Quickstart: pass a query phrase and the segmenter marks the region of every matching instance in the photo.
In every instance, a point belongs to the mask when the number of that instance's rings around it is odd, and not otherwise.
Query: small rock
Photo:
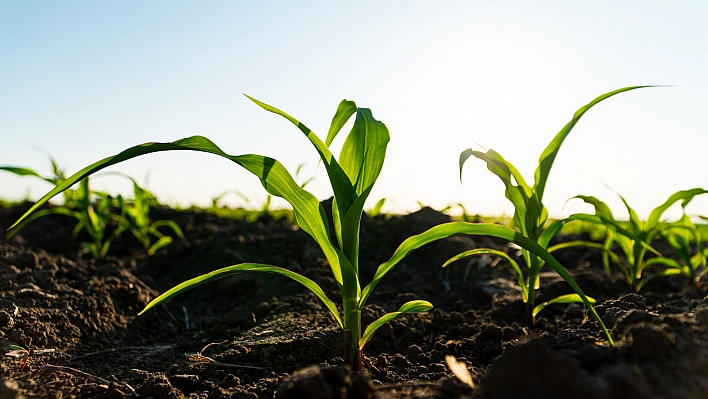
[[[4,377],[0,377],[0,398],[6,399],[10,399],[21,398],[19,394],[19,388],[18,383],[11,379],[5,379]]]

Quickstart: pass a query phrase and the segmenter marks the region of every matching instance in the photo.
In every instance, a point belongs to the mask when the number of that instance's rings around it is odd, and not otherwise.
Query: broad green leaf
[[[693,189],[679,191],[671,195],[667,201],[652,211],[646,223],[646,229],[649,230],[653,229],[658,224],[662,214],[675,203],[682,200],[681,206],[684,207],[696,196],[708,193],[708,190],[700,188],[695,188]]]
[[[459,166],[460,180],[462,183],[462,173],[464,164],[470,156],[472,156],[475,151],[470,148],[465,150],[460,154],[459,162]]]
[[[646,231],[643,231],[641,219],[639,217],[632,207],[631,207],[623,196],[619,195],[620,198],[624,204],[628,212],[630,220],[630,224],[634,233],[636,237],[641,238],[643,233],[646,233]]]
[[[346,212],[355,200],[355,191],[353,185],[342,168],[337,162],[327,145],[313,132],[303,124],[293,117],[286,113],[278,109],[246,95],[245,96],[262,108],[285,118],[297,127],[309,139],[320,155],[321,160],[324,162],[335,197],[339,199],[339,205],[343,212]]]
[[[340,103],[331,123],[329,131],[325,141],[325,146],[329,147],[341,129],[346,123],[349,119],[357,110],[356,104],[352,101],[342,100],[342,102]]]
[[[357,195],[363,195],[376,181],[383,166],[387,146],[390,139],[388,130],[383,123],[375,119],[369,109],[360,108],[357,113],[353,128],[347,137],[341,151],[339,162],[342,168],[349,178]],[[345,214],[349,209],[340,208]]]
[[[554,138],[542,153],[539,159],[539,163],[534,175],[534,186],[535,190],[538,194],[539,200],[542,200],[546,184],[550,171],[561,146],[565,139],[580,119],[588,110],[602,101],[617,94],[628,91],[641,88],[651,87],[653,86],[634,86],[623,88],[606,93],[596,98],[586,105],[577,110],[572,118]]]
[[[442,266],[443,268],[448,266],[454,262],[471,256],[490,255],[494,255],[507,261],[517,274],[518,278],[518,284],[522,291],[522,297],[525,304],[528,300],[528,287],[526,286],[523,273],[517,262],[506,253],[498,250],[487,248],[480,248],[462,252],[448,259]]]
[[[188,280],[174,287],[151,301],[139,314],[139,316],[155,306],[187,291],[202,285],[221,278],[246,271],[263,272],[278,274],[289,278],[299,283],[307,288],[319,298],[330,311],[341,327],[343,325],[339,313],[335,305],[315,282],[306,277],[286,269],[271,265],[251,263],[244,263],[219,269],[203,275]]]
[[[581,289],[574,280],[557,260],[543,248],[531,240],[513,230],[500,225],[467,223],[463,222],[451,222],[433,227],[425,232],[408,238],[397,249],[389,260],[379,266],[372,281],[362,291],[361,307],[365,303],[373,289],[390,270],[410,253],[424,245],[437,240],[458,235],[487,235],[507,240],[516,244],[529,251],[542,259],[564,279],[578,295],[580,295],[586,305],[601,326],[611,344],[612,339],[599,316],[589,302]]]
[[[277,160],[259,155],[241,155],[235,156],[224,153],[221,149],[208,139],[202,136],[195,136],[168,143],[147,143],[129,148],[116,155],[105,158],[80,170],[62,182],[36,202],[10,229],[11,231],[32,212],[56,195],[67,189],[80,180],[109,166],[143,155],[156,152],[187,150],[210,153],[221,156],[238,164],[259,178],[263,186],[269,193],[286,199],[293,207],[297,222],[304,231],[311,235],[320,246],[329,262],[336,281],[341,285],[342,277],[338,257],[329,239],[326,216],[316,197],[301,188],[282,165]]]
[[[555,235],[560,232],[562,228],[568,220],[566,219],[554,220],[546,229],[545,229],[537,242],[542,248],[547,248],[550,242]]]
[[[422,300],[416,300],[414,301],[410,301],[401,306],[398,311],[386,314],[375,321],[368,326],[362,335],[361,339],[359,341],[359,348],[363,349],[373,336],[377,329],[401,315],[407,313],[419,313],[426,312],[434,306],[430,303]]]
[[[549,305],[563,303],[563,304],[576,303],[583,303],[583,299],[577,294],[566,294],[568,295],[563,295],[555,298],[551,300],[540,304],[533,309],[533,315],[535,316],[542,310]],[[595,305],[596,300],[590,297],[587,297],[588,301]]]
[[[49,182],[54,184],[55,180],[53,179],[43,177],[33,170],[26,168],[21,167],[5,166],[0,166],[0,170],[4,170],[11,173],[15,174],[19,176],[33,176]]]
[[[569,200],[576,199],[580,199],[587,203],[591,205],[595,208],[595,213],[599,216],[601,216],[605,218],[614,220],[612,213],[608,205],[602,201],[593,196],[577,195]]]

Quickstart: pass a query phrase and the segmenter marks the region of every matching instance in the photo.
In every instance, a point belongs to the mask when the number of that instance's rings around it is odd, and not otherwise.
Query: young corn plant
[[[247,271],[272,273],[287,277],[305,286],[323,302],[342,329],[344,338],[344,359],[352,368],[360,370],[362,351],[379,327],[403,314],[425,312],[433,306],[427,301],[417,300],[405,303],[397,311],[383,315],[362,331],[361,312],[373,290],[388,272],[411,252],[430,242],[456,235],[491,235],[509,240],[535,253],[547,262],[578,290],[587,303],[587,299],[560,264],[535,243],[506,227],[455,222],[437,226],[419,235],[408,238],[402,243],[389,260],[379,266],[372,281],[362,289],[359,278],[359,232],[364,205],[383,166],[389,135],[386,125],[374,118],[369,109],[357,107],[354,102],[345,100],[340,103],[324,142],[302,123],[280,110],[249,97],[255,103],[266,110],[286,118],[300,130],[316,149],[326,169],[334,193],[332,216],[336,243],[330,240],[329,223],[325,212],[316,197],[298,185],[288,171],[275,159],[259,155],[229,155],[206,137],[195,136],[166,143],[147,143],[126,149],[116,155],[105,158],[80,170],[45,195],[9,229],[11,233],[42,204],[80,180],[109,166],[146,154],[164,151],[199,151],[223,157],[241,166],[259,178],[266,191],[271,195],[283,198],[291,204],[298,225],[318,243],[328,262],[342,297],[341,313],[335,304],[313,280],[275,265],[244,263],[225,267],[183,282],[154,299],[143,310],[141,314],[171,298],[199,286],[223,277]],[[345,139],[339,158],[335,158],[329,147],[344,125],[356,113],[352,129]],[[611,337],[602,324],[610,342]]]
[[[513,223],[523,236],[547,249],[551,239],[560,229],[565,221],[555,221],[547,225],[548,212],[542,201],[549,173],[562,144],[582,116],[591,108],[602,101],[620,93],[648,86],[634,86],[619,89],[602,95],[576,111],[573,117],[553,139],[541,154],[534,176],[534,184],[530,187],[515,167],[494,150],[483,152],[467,149],[461,153],[459,162],[460,178],[462,180],[462,168],[469,157],[473,156],[485,162],[489,170],[502,180],[505,187],[505,195],[515,208]],[[545,262],[541,257],[523,248],[522,254],[528,270],[525,278],[518,265],[514,268],[519,276],[519,283],[522,289],[523,300],[526,304],[526,321],[528,326],[535,325],[535,316],[540,310],[535,305],[536,291],[540,286],[539,273]],[[551,301],[576,302],[585,302],[577,289],[577,295],[564,296]],[[477,255],[477,252],[467,252],[465,256]]]
[[[43,176],[32,169],[14,166],[0,166],[0,169],[19,176],[30,176],[38,178],[51,184],[56,185],[66,179],[66,175],[64,169],[60,168],[55,160],[52,156],[48,156],[52,167],[53,176]],[[75,208],[76,196],[76,190],[69,189],[63,192],[64,202],[64,206],[70,209]]]
[[[683,209],[695,196],[708,193],[708,191],[701,188],[695,188],[676,192],[672,195],[661,205],[653,209],[646,221],[641,221],[637,214],[629,205],[624,197],[620,196],[629,214],[629,223],[623,223],[615,219],[608,205],[595,197],[580,195],[573,198],[580,199],[594,207],[595,211],[594,215],[580,213],[569,216],[568,220],[580,220],[604,226],[606,230],[606,237],[604,243],[603,266],[609,274],[611,262],[617,265],[634,291],[638,293],[646,283],[655,277],[682,274],[683,267],[673,261],[663,257],[657,250],[652,247],[652,242],[663,234],[668,233],[667,228],[673,230],[679,229],[679,223],[669,227],[659,220],[664,212],[671,206],[680,201]],[[664,270],[650,274],[645,273],[645,268],[653,264],[666,266]],[[624,256],[624,261],[611,252],[615,245],[619,248]],[[674,236],[677,246],[683,245],[678,237]],[[690,270],[693,261],[689,256],[687,266]],[[653,253],[656,257],[647,259],[647,252]],[[699,257],[696,267],[702,262]],[[693,272],[687,269],[690,278]],[[685,223],[686,219],[682,219],[678,222]]]
[[[30,215],[17,224],[7,235],[8,240],[26,225],[39,218],[50,215],[63,215],[72,217],[78,221],[72,232],[71,237],[73,241],[82,230],[86,230],[91,240],[81,243],[82,247],[96,259],[104,257],[107,253],[113,241],[125,228],[123,215],[114,213],[114,209],[121,209],[117,200],[106,193],[91,191],[88,178],[81,181],[77,189],[72,191],[71,196],[73,207],[61,206],[40,210]],[[47,201],[36,202],[32,209],[35,209]],[[62,184],[67,180],[63,180],[60,184]]]
[[[684,213],[681,219],[667,225],[661,235],[664,239],[675,251],[679,259],[678,261],[671,258],[657,257],[649,259],[646,263],[658,263],[667,267],[663,274],[682,274],[689,278],[693,287],[697,287],[700,279],[706,272],[706,262],[708,255],[708,248],[704,246],[703,240],[699,230],[688,215]]]
[[[158,229],[163,228],[167,228],[184,241],[183,232],[177,223],[171,220],[167,220],[151,221],[149,215],[152,206],[157,205],[157,200],[151,192],[139,186],[135,179],[125,175],[122,176],[129,178],[133,184],[134,195],[132,200],[125,200],[121,195],[118,198],[119,207],[126,223],[124,229],[129,230],[140,243],[148,256],[152,256],[157,251],[171,244],[173,240],[171,236],[165,235]]]

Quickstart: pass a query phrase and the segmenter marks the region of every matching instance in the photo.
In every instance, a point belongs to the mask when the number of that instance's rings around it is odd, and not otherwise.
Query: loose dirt
[[[140,316],[135,316],[156,295],[189,278],[240,262],[268,263],[288,268],[315,280],[335,302],[340,301],[337,286],[322,253],[310,236],[288,222],[265,217],[251,223],[218,218],[206,212],[156,209],[154,219],[174,219],[186,233],[186,243],[176,239],[172,245],[148,258],[128,233],[116,240],[107,258],[94,261],[69,239],[75,221],[58,216],[39,219],[10,240],[0,239],[0,349],[8,353],[10,344],[53,353],[31,356],[25,369],[19,369],[23,360],[5,356],[0,361],[0,398],[273,398],[277,390],[277,398],[517,398],[708,398],[708,304],[706,282],[695,289],[682,277],[656,278],[638,294],[632,293],[618,271],[605,275],[599,252],[573,248],[556,254],[586,293],[598,299],[597,310],[617,341],[615,347],[609,347],[597,324],[580,305],[553,305],[543,311],[534,330],[524,327],[524,308],[512,269],[505,263],[480,259],[461,261],[444,270],[439,266],[452,255],[476,247],[494,247],[518,257],[517,250],[500,241],[482,237],[456,237],[430,245],[412,254],[387,275],[371,296],[362,317],[365,325],[412,299],[426,299],[436,307],[428,313],[404,316],[381,328],[364,350],[364,374],[350,373],[342,364],[342,334],[333,318],[315,296],[298,284],[280,276],[252,273],[228,277],[190,291]],[[404,239],[450,219],[445,215],[427,208],[410,215],[362,219],[360,272],[363,285],[370,281],[376,269]],[[571,292],[568,286],[551,270],[543,271],[540,301]],[[475,383],[474,389],[456,380],[445,363],[446,354],[466,363]],[[5,230],[29,205],[0,209],[0,229]]]

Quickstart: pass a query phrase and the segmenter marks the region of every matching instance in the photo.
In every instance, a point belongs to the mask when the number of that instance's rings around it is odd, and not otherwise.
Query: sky
[[[512,162],[531,183],[540,153],[579,108],[605,92],[631,85],[666,85],[623,93],[598,104],[581,119],[561,148],[547,184],[544,203],[554,218],[593,210],[575,195],[593,195],[608,203],[618,217],[627,217],[617,193],[622,194],[642,218],[677,190],[708,186],[705,150],[708,146],[704,116],[708,98],[708,2],[628,1],[567,2],[563,1],[358,1],[354,7],[331,1],[223,1],[21,2],[0,0],[0,165],[25,166],[50,175],[49,153],[69,173],[131,146],[150,141],[170,141],[193,135],[205,135],[230,154],[257,153],[279,159],[292,173],[303,164],[299,180],[315,179],[306,187],[322,200],[332,195],[326,174],[311,143],[289,122],[254,105],[243,93],[286,111],[324,138],[340,100],[353,100],[387,125],[391,136],[384,167],[368,205],[386,197],[385,212],[409,212],[420,208],[419,203],[438,208],[462,202],[469,212],[492,216],[514,214],[501,183],[479,159],[468,159],[460,183],[458,157],[465,148],[493,149]],[[250,202],[232,194],[224,198],[224,204],[258,207],[266,197],[259,180],[227,160],[206,154],[180,152],[147,155],[109,168],[135,177],[166,203],[174,206],[203,205],[226,190],[239,190]],[[28,196],[35,200],[52,187],[43,182],[0,172],[0,198],[17,200]],[[130,183],[114,175],[93,178],[93,188],[130,195]],[[695,199],[686,209],[690,215],[708,215],[708,197]],[[674,206],[666,217],[678,218],[681,209]],[[333,144],[337,154],[342,138]]]

